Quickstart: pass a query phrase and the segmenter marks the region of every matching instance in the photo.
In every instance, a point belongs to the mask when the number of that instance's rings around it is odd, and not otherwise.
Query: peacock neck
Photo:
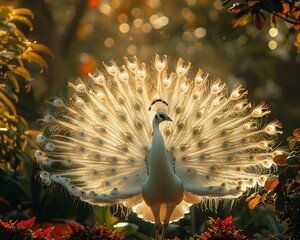
[[[161,174],[165,175],[169,173],[172,174],[172,170],[168,162],[166,150],[164,140],[159,128],[159,124],[154,118],[153,123],[153,134],[152,145],[150,154],[151,154],[150,166],[149,167],[149,175],[152,176],[157,176],[161,177]]]

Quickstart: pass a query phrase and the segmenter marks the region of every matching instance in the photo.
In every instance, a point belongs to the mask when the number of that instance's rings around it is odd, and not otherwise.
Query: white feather
[[[122,204],[137,213],[140,218],[156,223],[156,231],[160,223],[164,223],[163,236],[168,223],[182,218],[188,212],[191,205],[201,202],[206,205],[218,204],[219,200],[224,199],[231,201],[239,197],[250,188],[263,184],[273,164],[272,157],[277,154],[274,148],[275,140],[280,131],[281,125],[277,120],[262,126],[263,119],[271,112],[264,102],[252,108],[246,97],[247,91],[239,84],[228,94],[226,84],[219,79],[209,80],[207,75],[200,68],[194,78],[189,78],[190,63],[185,63],[179,58],[174,73],[167,73],[168,57],[155,55],[153,66],[147,67],[136,58],[131,62],[125,57],[125,65],[119,68],[113,60],[110,65],[104,65],[104,70],[92,75],[85,81],[80,80],[69,84],[71,95],[70,102],[66,103],[58,98],[51,102],[54,111],[44,117],[42,127],[43,134],[36,137],[40,148],[35,155],[43,170],[39,175],[45,184],[58,183],[65,187],[70,193],[89,203],[99,205]],[[152,111],[147,111],[154,99]]]

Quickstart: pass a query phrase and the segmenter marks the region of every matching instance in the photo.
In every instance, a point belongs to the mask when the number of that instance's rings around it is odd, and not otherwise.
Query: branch
[[[300,24],[300,21],[294,21],[287,18],[282,17],[281,15],[276,12],[269,10],[265,8],[263,8],[264,10],[272,14],[273,14],[278,17],[285,21],[294,25],[296,25]]]
[[[75,12],[73,16],[63,35],[61,38],[62,43],[61,47],[62,47],[61,51],[63,56],[66,56],[71,44],[70,44],[74,38],[76,34],[78,27],[82,18],[84,14],[87,9],[88,5],[88,1],[86,0],[78,0],[76,5],[75,8]]]

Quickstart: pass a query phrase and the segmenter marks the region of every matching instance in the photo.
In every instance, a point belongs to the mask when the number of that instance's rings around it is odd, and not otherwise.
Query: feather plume
[[[36,138],[40,148],[35,156],[42,169],[39,176],[45,184],[49,185],[54,182],[60,184],[67,189],[69,193],[91,204],[102,205],[120,204],[136,212],[138,216],[148,221],[165,224],[182,218],[192,204],[203,203],[209,206],[221,199],[234,200],[250,189],[263,184],[274,165],[272,159],[280,151],[274,149],[276,139],[282,125],[277,120],[264,124],[266,115],[271,113],[264,101],[254,107],[247,99],[247,91],[239,83],[229,93],[226,84],[219,79],[210,80],[200,68],[193,78],[189,78],[190,63],[184,63],[182,59],[178,60],[173,73],[167,73],[168,57],[155,55],[153,66],[147,67],[145,63],[140,63],[135,56],[131,62],[125,57],[125,64],[120,67],[113,61],[84,81],[79,79],[73,83],[69,83],[70,97],[68,101],[58,98],[50,101],[52,112],[44,117],[41,121],[42,134]],[[159,171],[166,176],[158,177],[162,183],[162,187],[155,178],[152,169]],[[181,195],[174,200],[170,200],[174,194]],[[168,199],[159,196],[170,194]]]

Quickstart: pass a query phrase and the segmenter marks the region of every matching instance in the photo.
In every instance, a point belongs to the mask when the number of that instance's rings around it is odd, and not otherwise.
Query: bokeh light
[[[129,45],[127,49],[128,54],[133,55],[135,55],[137,51],[137,47],[134,45]]]
[[[268,46],[271,50],[275,50],[277,47],[277,42],[274,40],[272,40],[268,42]]]
[[[130,28],[129,24],[125,23],[122,23],[121,25],[120,23],[119,30],[121,33],[127,33],[130,29]]]
[[[100,12],[101,12],[106,15],[110,14],[112,11],[112,9],[110,5],[108,4],[101,4],[99,7]]]
[[[127,15],[128,14],[122,13],[117,17],[119,18],[117,18],[120,23],[124,23],[128,21],[128,17]]]
[[[142,30],[144,33],[148,33],[151,32],[152,28],[151,24],[149,23],[145,23],[144,25],[143,23]]]
[[[272,37],[276,37],[278,34],[278,29],[276,28],[270,28],[269,31],[269,35]]]
[[[205,28],[204,27],[200,27],[196,29],[195,29],[193,33],[196,38],[201,38],[205,37],[207,32]]]
[[[153,15],[152,17],[151,15],[150,21],[153,27],[153,28],[158,29],[162,28],[168,24],[169,22],[169,21],[168,17],[164,16],[160,17],[157,17],[157,15]]]
[[[105,47],[110,48],[114,46],[114,39],[112,38],[106,38],[104,41],[104,43]]]

